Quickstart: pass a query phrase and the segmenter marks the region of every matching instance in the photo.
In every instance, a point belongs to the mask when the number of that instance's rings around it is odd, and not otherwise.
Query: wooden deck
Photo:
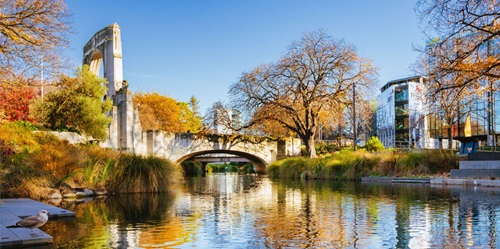
[[[75,217],[75,213],[71,211],[67,210],[29,199],[23,198],[19,199],[0,199],[0,248],[44,245],[53,243],[53,238],[39,229],[34,229],[33,232],[37,231],[40,236],[30,236],[31,230],[26,228],[7,228],[7,226],[15,225],[15,223],[25,217],[37,214],[39,210],[43,209],[49,212],[49,219],[64,217]]]

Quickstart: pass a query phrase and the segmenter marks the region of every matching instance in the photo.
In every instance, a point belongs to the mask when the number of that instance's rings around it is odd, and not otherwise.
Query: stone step
[[[488,179],[493,177],[496,178],[500,178],[500,169],[456,169],[450,171],[450,177],[453,178],[471,178]]]
[[[500,170],[500,161],[496,160],[492,160],[490,161],[460,161],[459,164],[459,169],[467,170],[471,169],[479,169],[496,170]]]

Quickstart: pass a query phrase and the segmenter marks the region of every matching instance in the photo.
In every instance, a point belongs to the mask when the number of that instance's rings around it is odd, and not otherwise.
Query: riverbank
[[[418,183],[436,185],[458,185],[468,187],[474,186],[491,187],[500,187],[500,180],[480,179],[469,179],[447,178],[416,178],[394,177],[362,177],[361,180],[363,182],[374,182],[397,183]]]

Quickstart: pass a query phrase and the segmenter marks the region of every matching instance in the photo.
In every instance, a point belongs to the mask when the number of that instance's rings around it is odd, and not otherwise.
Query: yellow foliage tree
[[[69,30],[69,20],[70,14],[63,0],[16,0],[6,1],[2,0],[0,3],[0,74],[4,80],[6,76],[11,77],[17,74],[23,74],[28,78],[39,73],[41,58],[43,56],[45,64],[46,77],[50,75],[50,70],[56,70],[62,65],[59,50],[65,47],[69,41],[66,37]]]
[[[187,132],[188,130],[191,132],[197,132],[202,121],[194,115],[189,108],[187,103],[183,102],[177,102],[175,99],[155,93],[136,93],[133,98],[134,104],[135,106],[139,105],[139,115],[142,127],[146,130],[161,130],[173,132]]]

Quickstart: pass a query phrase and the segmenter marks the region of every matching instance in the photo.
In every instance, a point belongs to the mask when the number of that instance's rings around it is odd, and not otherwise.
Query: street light
[[[353,81],[353,128],[354,142],[354,146],[353,150],[356,151],[356,143],[357,137],[356,120],[356,115],[355,98],[355,84]]]

